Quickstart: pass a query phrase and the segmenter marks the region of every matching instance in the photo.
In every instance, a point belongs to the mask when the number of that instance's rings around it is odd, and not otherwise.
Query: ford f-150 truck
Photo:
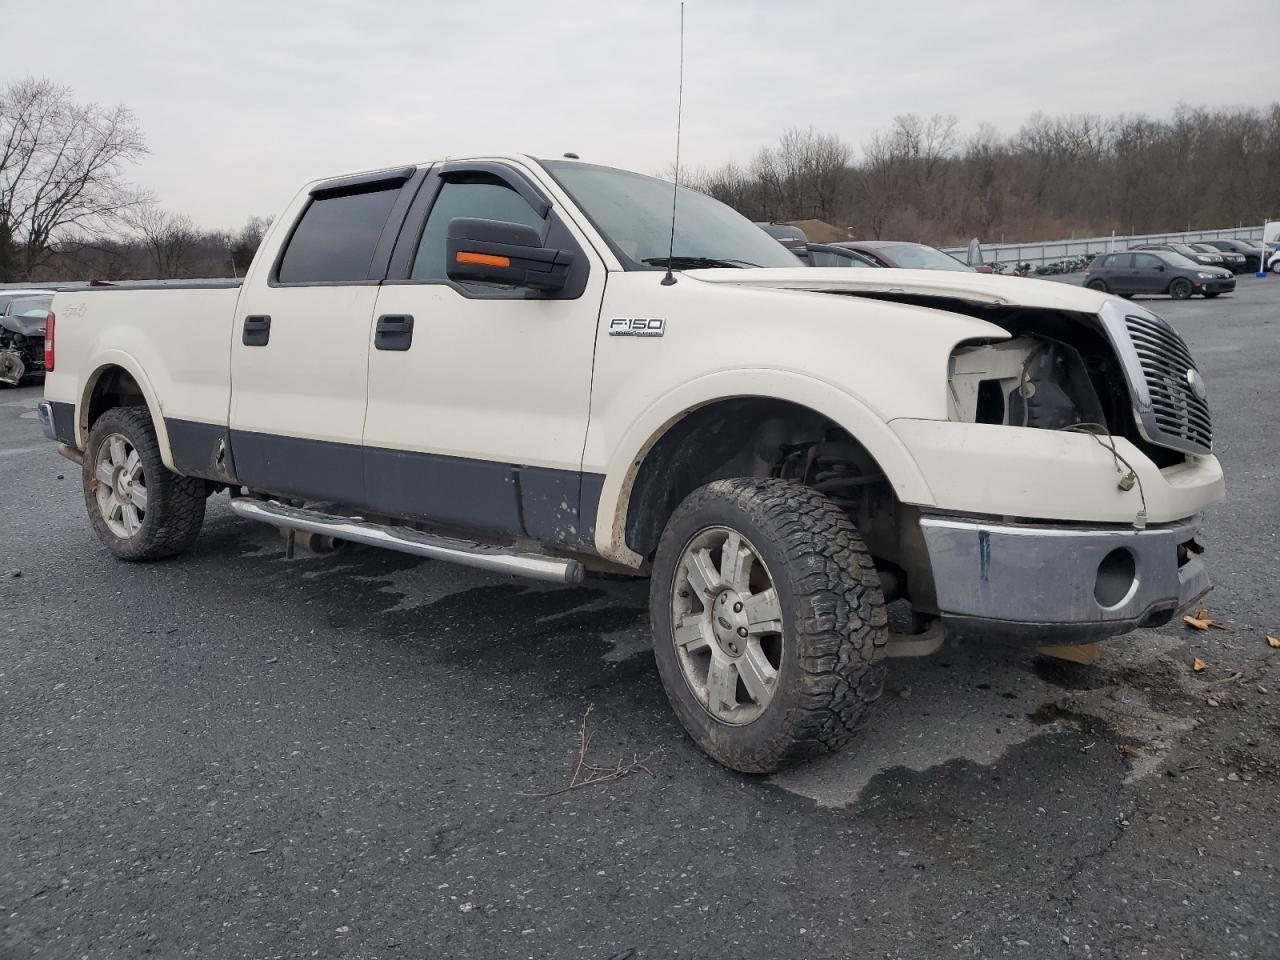
[[[707,196],[680,188],[661,180],[573,160],[488,156],[406,166],[309,183],[274,222],[242,284],[82,289],[57,294],[47,326],[44,429],[82,469],[86,510],[102,545],[124,561],[180,554],[195,543],[210,495],[227,490],[235,514],[283,528],[565,583],[593,570],[649,576],[655,659],[671,703],[691,736],[716,760],[757,773],[846,744],[881,690],[886,655],[929,652],[948,634],[1023,638],[1036,644],[1083,643],[1166,622],[1210,588],[1198,536],[1203,508],[1224,496],[1202,376],[1180,335],[1144,306],[1071,285],[979,274],[808,268],[749,221]],[[885,604],[903,600],[905,630],[889,634]]]

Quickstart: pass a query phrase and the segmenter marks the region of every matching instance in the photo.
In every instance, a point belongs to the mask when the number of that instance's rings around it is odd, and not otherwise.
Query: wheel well
[[[98,418],[108,410],[122,406],[146,406],[146,400],[135,378],[126,370],[117,366],[108,366],[99,372],[91,390],[88,402],[85,406],[83,427],[86,435]]]
[[[798,480],[840,500],[873,485],[893,495],[878,464],[861,443],[824,415],[795,403],[770,398],[742,397],[717,401],[694,410],[670,426],[646,454],[638,470],[628,501],[625,534],[627,546],[642,556],[651,556],[673,511],[692,491],[713,480],[734,477],[782,477]]]

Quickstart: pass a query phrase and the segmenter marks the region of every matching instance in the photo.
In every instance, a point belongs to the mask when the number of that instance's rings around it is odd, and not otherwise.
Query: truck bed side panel
[[[226,433],[230,388],[229,355],[239,287],[154,289],[102,288],[58,293],[53,308],[56,319],[56,367],[46,378],[45,398],[65,412],[67,404],[74,409],[76,447],[85,448],[88,431],[88,403],[100,375],[113,365],[123,368],[138,382],[155,422],[164,462],[180,472],[213,477],[214,450]]]

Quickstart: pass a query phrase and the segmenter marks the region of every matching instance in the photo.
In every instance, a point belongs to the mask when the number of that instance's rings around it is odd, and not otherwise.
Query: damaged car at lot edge
[[[44,372],[44,341],[46,333],[46,323],[52,300],[52,293],[39,295],[21,296],[11,299],[0,314],[0,385],[17,387],[28,376],[38,376]]]
[[[1091,289],[967,272],[809,268],[747,220],[707,196],[680,189],[673,233],[670,182],[576,161],[482,155],[308,183],[270,230],[242,284],[67,291],[55,297],[42,424],[66,456],[81,463],[87,513],[104,547],[123,560],[147,560],[180,553],[194,545],[210,494],[228,490],[235,514],[276,526],[559,582],[577,582],[588,568],[649,577],[655,659],[670,701],[691,737],[717,760],[740,771],[765,772],[848,743],[882,688],[885,656],[929,653],[948,633],[1049,643],[1087,642],[1166,622],[1210,589],[1199,538],[1202,509],[1224,496],[1203,379],[1182,338],[1152,311]],[[912,633],[889,634],[886,603],[909,603]]]

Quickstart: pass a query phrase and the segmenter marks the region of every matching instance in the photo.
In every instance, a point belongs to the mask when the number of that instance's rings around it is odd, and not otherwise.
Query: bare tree
[[[776,146],[761,149],[752,160],[749,171],[761,189],[764,218],[787,220],[815,218],[826,220],[835,219],[838,207],[847,190],[851,152],[848,146],[836,136],[819,132],[811,128],[790,128],[782,134]]]
[[[132,113],[123,106],[110,107],[75,102],[70,90],[45,79],[26,78],[0,88],[0,279],[25,278],[50,255],[55,241],[87,238],[118,226],[123,216],[149,199],[126,181],[126,168],[146,153],[145,141]]]
[[[233,268],[237,275],[242,275],[247,271],[266,232],[272,221],[270,217],[252,216],[234,236],[229,238],[229,247]]]
[[[128,216],[128,222],[148,252],[156,277],[166,279],[189,275],[191,257],[201,239],[200,234],[189,217],[165,211],[155,205],[150,204],[133,210]]]

